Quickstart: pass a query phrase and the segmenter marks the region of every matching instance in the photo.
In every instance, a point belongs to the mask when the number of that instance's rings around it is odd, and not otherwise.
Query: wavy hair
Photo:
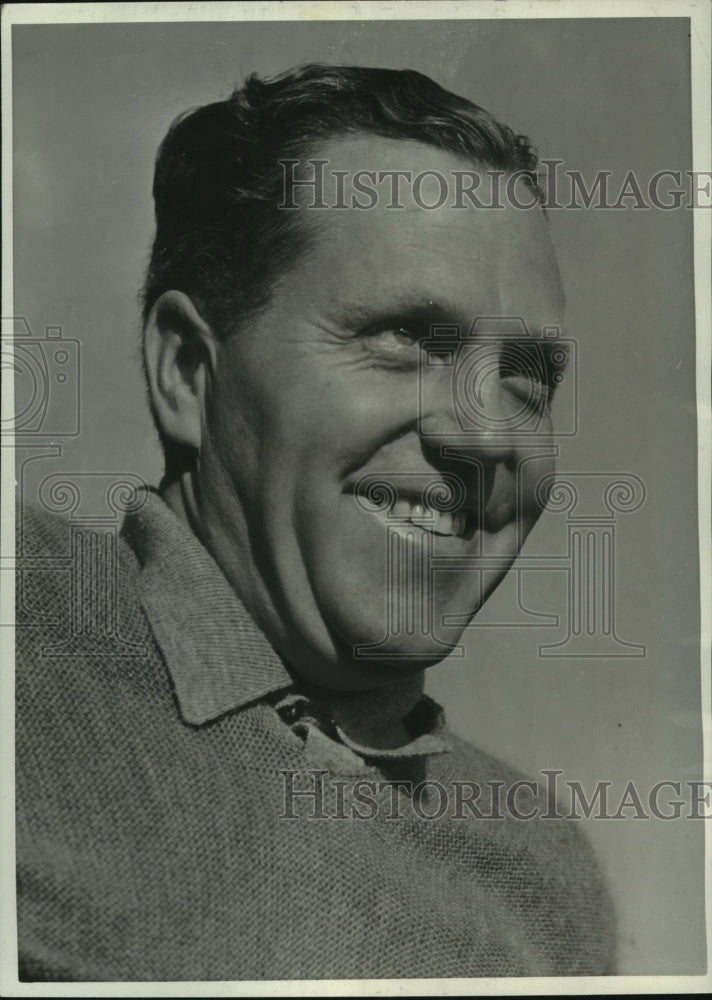
[[[284,173],[278,161],[313,156],[320,142],[353,134],[369,134],[397,140],[414,140],[451,153],[474,164],[509,172],[535,172],[538,159],[526,136],[518,135],[475,104],[443,88],[417,71],[311,64],[263,80],[253,73],[228,99],[193,110],[176,119],[159,148],[153,187],[157,231],[143,292],[144,322],[157,298],[169,288],[187,293],[220,337],[235,331],[247,317],[267,304],[276,277],[305,247],[307,232],[291,212],[278,209],[283,191]]]

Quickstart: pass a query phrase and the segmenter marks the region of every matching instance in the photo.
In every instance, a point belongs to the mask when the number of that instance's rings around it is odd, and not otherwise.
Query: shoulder
[[[25,507],[18,512],[15,636],[15,672],[16,740],[19,784],[27,800],[35,802],[45,791],[56,764],[82,788],[90,761],[101,751],[107,758],[116,760],[128,747],[136,744],[141,735],[141,712],[167,701],[168,680],[137,593],[138,573],[133,555],[119,535],[119,523],[72,522],[62,517]]]
[[[89,593],[98,594],[109,589],[116,589],[116,582],[109,570],[127,562],[128,547],[121,543],[118,523],[102,523],[101,518],[71,521],[65,517],[26,505],[19,505],[16,511],[15,534],[16,580],[16,621],[18,640],[30,638],[29,626],[56,627],[68,622],[72,612],[76,613]]]
[[[43,555],[57,556],[67,553],[67,542],[70,532],[70,522],[61,515],[38,509],[27,504],[19,504],[16,509],[15,521],[16,531],[15,540],[17,557],[20,562],[19,569],[23,569],[22,560]]]
[[[28,585],[43,591],[66,591],[68,574],[76,581],[80,576],[89,579],[94,588],[107,583],[105,564],[127,567],[136,562],[132,552],[121,536],[119,520],[111,521],[104,518],[89,518],[72,521],[62,515],[21,504],[16,507],[15,522],[15,549],[17,582],[22,592]],[[18,624],[21,624],[22,612],[28,610],[22,601],[18,600],[17,612]]]
[[[545,769],[529,775],[448,731],[446,740],[451,751],[439,758],[438,771],[442,782],[449,785],[462,805],[460,812],[478,818],[487,818],[491,827],[499,826],[503,835],[513,846],[525,844],[530,852],[537,852],[552,866],[573,865],[582,876],[599,878],[599,870],[592,850],[578,820],[568,818],[568,811],[558,797],[560,769]]]
[[[70,524],[64,517],[21,504],[16,511],[15,533],[16,597],[16,640],[19,666],[25,651],[46,640],[49,635],[66,621],[71,605],[72,577],[71,539]]]
[[[146,630],[145,622],[135,591],[137,571],[135,556],[121,538],[119,522],[104,523],[101,519],[76,521],[28,506],[17,508],[15,541],[16,571],[15,629],[18,684],[31,683],[33,677],[61,676],[63,684],[70,674],[82,675],[91,661],[127,653],[116,644],[119,636],[144,638]]]
[[[450,816],[463,828],[475,868],[484,864],[497,872],[503,891],[514,893],[522,906],[530,906],[548,930],[561,935],[561,959],[569,975],[581,972],[605,974],[612,972],[615,953],[615,915],[607,881],[580,820],[568,817],[568,810],[557,795],[561,771],[553,768],[533,774],[525,773],[447,731],[450,752],[442,755],[432,773],[446,788]]]

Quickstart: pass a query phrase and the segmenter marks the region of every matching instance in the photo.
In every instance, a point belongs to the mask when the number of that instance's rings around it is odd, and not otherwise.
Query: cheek
[[[241,407],[215,405],[206,412],[206,424],[200,458],[203,480],[238,500],[244,508],[255,503],[259,460],[259,430]]]
[[[555,459],[550,455],[536,455],[523,457],[520,461],[517,474],[518,486],[518,503],[519,519],[528,532],[536,522],[545,508],[554,481]]]
[[[413,424],[417,417],[417,410],[410,405],[412,393],[403,392],[363,371],[328,381],[316,391],[309,393],[298,393],[283,412],[280,424],[283,438],[291,441],[295,450],[304,455],[309,454],[309,461],[323,467],[331,464],[342,472],[351,472],[367,464],[373,457]]]

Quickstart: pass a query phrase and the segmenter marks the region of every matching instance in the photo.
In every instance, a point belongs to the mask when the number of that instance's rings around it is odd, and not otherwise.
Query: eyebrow
[[[333,322],[352,330],[366,330],[380,326],[408,323],[423,330],[439,325],[459,328],[459,333],[464,337],[469,336],[476,320],[492,319],[501,323],[505,320],[515,320],[521,317],[491,317],[486,314],[467,314],[450,299],[431,297],[418,293],[402,295],[383,303],[354,301],[341,304],[337,313],[327,317]],[[533,332],[538,325],[529,323],[524,319],[526,330],[519,339],[515,331],[503,332],[505,341],[514,339],[531,340],[544,345],[546,351],[557,343],[558,338],[550,340]],[[487,331],[485,327],[482,332],[496,337],[495,329]]]
[[[464,317],[461,309],[452,302],[442,298],[433,298],[421,295],[404,295],[380,304],[376,302],[347,302],[339,307],[338,313],[329,318],[350,328],[367,328],[376,323],[402,322],[406,321],[423,326],[442,324],[457,325],[466,331],[473,321]]]

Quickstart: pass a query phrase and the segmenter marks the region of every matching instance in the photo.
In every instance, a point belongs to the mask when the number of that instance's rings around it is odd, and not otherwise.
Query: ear
[[[162,294],[153,306],[144,329],[144,358],[152,407],[158,424],[164,436],[177,445],[199,449],[201,444],[205,398],[211,375],[215,370],[217,345],[212,330],[202,318],[191,299],[182,292],[171,290]]]

